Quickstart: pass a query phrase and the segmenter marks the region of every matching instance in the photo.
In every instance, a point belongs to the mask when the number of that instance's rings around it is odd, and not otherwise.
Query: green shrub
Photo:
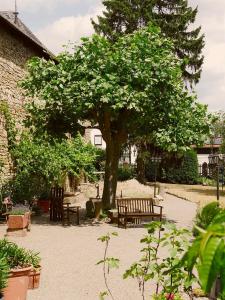
[[[105,167],[106,153],[106,151],[102,149],[98,148],[96,148],[96,152],[97,156],[95,163],[95,167],[97,171],[104,171]]]
[[[7,282],[9,274],[9,267],[6,259],[1,253],[0,251],[0,295],[1,297],[1,293],[2,289],[3,289],[7,286]]]
[[[219,213],[223,211],[218,205],[218,202],[211,202],[202,208],[196,215],[194,223],[197,226],[203,229],[207,229],[207,227],[211,224],[214,219]],[[198,233],[194,226],[193,230],[193,234],[196,236]]]
[[[6,193],[10,194],[14,202],[23,202],[26,200],[31,202],[33,197],[39,198],[41,194],[46,193],[52,185],[63,185],[64,182],[67,175],[77,178],[84,174],[89,178],[94,178],[95,164],[98,155],[100,155],[96,148],[90,144],[85,143],[82,137],[79,135],[75,138],[68,140],[53,139],[46,136],[34,138],[30,133],[24,133],[13,151],[13,156],[15,161],[16,173],[15,177],[4,187]]]
[[[13,210],[9,212],[9,215],[23,215],[27,212],[29,211],[26,209],[19,209],[17,210]]]
[[[198,170],[198,164],[197,155],[194,150],[188,150],[181,158],[165,159],[162,162],[158,167],[157,174],[157,180],[164,182],[176,183],[189,184],[197,184],[199,179]],[[155,166],[154,162],[149,161],[146,166],[146,177],[148,181],[153,181],[155,177]]]
[[[124,181],[132,179],[135,177],[135,172],[134,167],[127,165],[123,165],[125,166],[120,166],[118,169],[118,181]]]
[[[198,180],[198,184],[201,184],[205,186],[216,186],[216,181],[212,179],[205,177],[199,177]]]
[[[194,150],[190,150],[185,153],[181,162],[180,166],[171,167],[166,170],[166,177],[167,181],[171,182],[189,184],[196,184],[198,181],[198,164],[197,155],[195,151]]]
[[[7,240],[8,239],[3,239],[1,240],[0,241],[0,257],[4,257],[7,263],[7,264],[10,269],[21,267],[21,268],[29,266],[33,266],[35,268],[40,264],[40,260],[39,253],[36,253],[30,250],[20,247],[15,243]]]

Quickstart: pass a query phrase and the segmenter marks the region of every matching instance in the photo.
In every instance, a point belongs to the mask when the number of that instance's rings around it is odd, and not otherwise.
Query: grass
[[[165,186],[168,192],[179,197],[183,198],[195,203],[199,204],[200,207],[202,207],[209,203],[217,200],[216,197],[216,187],[211,186],[193,185],[172,184],[165,184]],[[223,192],[221,186],[220,189],[220,202],[221,206],[225,207],[225,188]]]

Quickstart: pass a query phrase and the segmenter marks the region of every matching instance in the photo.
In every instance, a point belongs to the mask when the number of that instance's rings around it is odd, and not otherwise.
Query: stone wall
[[[18,82],[25,76],[26,72],[24,67],[27,60],[34,55],[39,55],[35,51],[32,46],[29,49],[29,44],[26,43],[21,39],[13,34],[11,28],[11,32],[6,30],[8,29],[0,26],[0,101],[6,101],[8,102],[11,113],[17,124],[17,128],[19,129],[25,114],[23,106],[26,102],[26,98],[24,97],[22,89],[18,86]],[[0,173],[1,178],[0,182],[7,178],[12,177],[12,165],[7,145],[7,134],[5,130],[5,121],[3,116],[0,116],[0,159],[4,164],[3,173]]]

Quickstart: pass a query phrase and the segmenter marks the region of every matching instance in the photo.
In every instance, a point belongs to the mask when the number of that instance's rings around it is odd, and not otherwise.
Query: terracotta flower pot
[[[8,229],[23,229],[28,227],[30,222],[30,212],[27,212],[23,215],[9,215],[8,217],[7,226],[8,224]]]
[[[41,266],[38,267],[40,268],[35,269],[31,269],[31,271],[29,275],[29,282],[28,289],[35,289],[39,288],[40,282]]]
[[[50,200],[44,199],[46,200],[42,199],[39,199],[38,201],[38,205],[44,213],[49,213],[50,207]]]
[[[26,300],[29,280],[29,274],[31,270],[31,266],[26,268],[20,269],[12,269],[8,280],[8,286],[3,290],[4,300]]]

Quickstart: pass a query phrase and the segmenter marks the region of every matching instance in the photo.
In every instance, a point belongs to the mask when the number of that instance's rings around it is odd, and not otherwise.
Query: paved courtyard
[[[59,224],[49,224],[48,219],[40,221],[36,220],[32,227],[32,231],[24,238],[15,237],[10,239],[25,247],[39,251],[42,258],[42,272],[41,285],[38,290],[29,291],[28,300],[93,300],[98,299],[99,292],[104,291],[103,276],[101,266],[96,266],[96,262],[103,258],[103,244],[96,239],[108,232],[117,231],[120,236],[113,238],[110,248],[110,256],[121,258],[120,270],[113,270],[110,276],[110,285],[116,300],[137,300],[142,299],[139,292],[137,283],[133,280],[123,280],[122,275],[127,268],[136,260],[140,257],[139,251],[140,247],[139,241],[145,233],[144,227],[128,228],[127,230],[119,229],[115,226],[106,224],[100,224],[92,225],[88,223],[81,222],[80,226],[63,227]],[[166,199],[163,203],[165,218],[175,222],[180,226],[191,228],[192,223],[196,210],[196,204],[186,201],[170,195],[166,195]],[[6,227],[3,225],[0,226],[0,236],[4,235]],[[147,299],[151,299],[151,287],[146,291]]]

